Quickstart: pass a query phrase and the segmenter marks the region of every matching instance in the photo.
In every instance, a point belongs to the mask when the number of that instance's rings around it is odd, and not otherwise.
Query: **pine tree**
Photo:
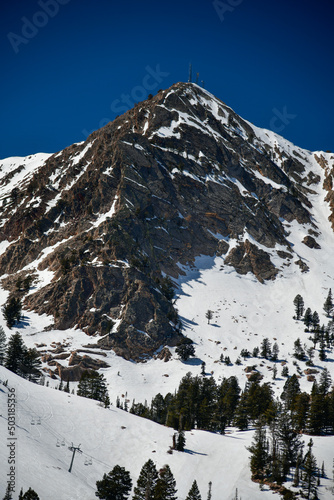
[[[7,324],[8,328],[13,328],[11,327],[15,325],[15,323],[20,321],[21,317],[22,305],[20,298],[12,297],[10,297],[4,306],[3,309],[3,314]]]
[[[261,356],[262,356],[266,359],[268,359],[271,355],[271,346],[270,342],[268,338],[264,338],[261,344]]]
[[[279,347],[276,341],[273,345],[271,359],[272,361],[276,361],[278,358],[279,351]]]
[[[29,489],[23,494],[22,499],[23,500],[40,500],[38,495],[30,486]]]
[[[156,489],[158,478],[158,474],[154,463],[150,458],[143,466],[137,481],[137,485],[134,490],[133,500],[154,500],[155,489]]]
[[[210,324],[211,319],[212,321],[213,315],[213,311],[209,310],[208,309],[205,315],[206,319],[208,320],[208,324]]]
[[[285,403],[287,409],[291,409],[293,406],[296,398],[299,393],[300,395],[300,386],[299,381],[295,373],[290,378],[288,378],[284,385],[282,395],[281,393],[281,398]]]
[[[5,367],[9,370],[21,376],[23,375],[24,369],[24,363],[26,355],[27,350],[20,333],[16,332],[17,333],[12,334],[8,342],[6,359],[5,363]]]
[[[258,421],[252,444],[247,449],[251,454],[250,463],[250,467],[252,474],[252,479],[263,479],[265,475],[265,471],[268,459],[266,432],[264,427],[260,421]]]
[[[31,381],[37,383],[41,376],[41,362],[39,353],[36,348],[30,348],[26,350],[24,357],[22,370],[24,378],[26,378]]]
[[[304,350],[301,343],[300,338],[299,339],[298,337],[294,343],[294,354],[293,354],[298,360],[302,360],[302,361],[306,359],[305,351]]]
[[[3,500],[12,500],[11,487],[10,483],[8,483],[7,486],[6,490],[5,495],[3,498]]]
[[[319,386],[319,392],[324,395],[326,395],[327,394],[329,389],[330,389],[332,380],[331,381],[331,376],[327,368],[324,368],[320,375]]]
[[[186,443],[185,434],[183,430],[181,430],[180,432],[179,430],[176,440],[176,450],[179,451],[183,452],[184,451],[185,443]]]
[[[70,391],[69,378],[67,378],[67,382],[64,388],[64,392],[69,393],[70,393]],[[109,403],[110,405],[110,400]]]
[[[4,331],[2,327],[0,325],[0,365],[3,365],[5,359],[6,351],[6,336]]]
[[[307,496],[305,498],[309,499],[313,498],[317,498],[317,482],[318,470],[316,460],[313,454],[312,449],[313,443],[312,438],[308,444],[308,451],[305,456],[303,462],[302,484],[302,488],[304,492]]]
[[[280,414],[277,420],[277,438],[280,445],[280,450],[282,455],[283,461],[283,473],[285,478],[289,472],[291,467],[295,466],[297,462],[297,458],[302,448],[301,436],[296,432],[293,428],[291,417],[289,413],[283,410]]]
[[[306,425],[307,417],[309,409],[310,399],[310,395],[304,392],[299,394],[294,398],[294,402],[292,407],[292,411],[291,415],[293,420],[293,426],[297,432],[304,430]]]
[[[97,490],[95,493],[96,496],[102,500],[126,500],[130,493],[132,486],[132,481],[130,477],[130,473],[123,467],[116,465],[108,474],[104,474],[102,480],[96,482]]]
[[[312,323],[312,312],[310,308],[307,308],[305,313],[304,318],[303,320],[307,330],[308,331],[310,326]]]
[[[331,289],[329,289],[328,295],[325,302],[323,307],[325,312],[326,313],[329,318],[333,309],[333,302]]]
[[[246,390],[241,394],[239,401],[239,402],[236,408],[234,419],[234,425],[240,429],[238,430],[245,430],[248,428],[249,420],[249,415],[248,394]]]
[[[314,330],[319,326],[320,322],[319,313],[318,315],[317,311],[314,311],[312,317],[312,325]]]
[[[299,293],[295,298],[293,302],[295,306],[295,318],[298,320],[300,320],[303,315],[304,309],[304,301],[301,295]]]
[[[177,500],[176,493],[177,492],[176,487],[176,482],[169,466],[170,465],[165,465],[159,472],[159,476],[155,490],[154,496],[154,500]]]
[[[326,411],[327,407],[326,400],[322,394],[317,391],[312,394],[310,407],[309,409],[307,425],[307,430],[310,434],[315,435],[320,435],[324,430],[325,425],[326,421]]]
[[[325,349],[325,343],[323,339],[320,340],[319,353],[319,358],[321,361],[325,361],[327,359],[327,355]]]
[[[82,375],[78,386],[77,395],[98,401],[105,402],[108,395],[108,392],[106,382],[104,375],[99,373],[95,371],[91,371],[85,370]]]
[[[209,487],[208,491],[207,500],[212,500],[212,495],[211,490],[212,486],[212,482],[210,481],[208,485]]]
[[[190,489],[186,498],[186,500],[202,500],[201,497],[196,480],[195,479]]]
[[[195,354],[195,350],[194,346],[190,343],[180,342],[182,343],[179,343],[175,350],[176,354],[179,356],[182,361],[186,361],[188,360],[190,356],[194,356]]]

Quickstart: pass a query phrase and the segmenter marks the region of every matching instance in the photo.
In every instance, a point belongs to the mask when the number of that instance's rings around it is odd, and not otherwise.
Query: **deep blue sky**
[[[205,87],[245,118],[259,126],[274,129],[299,146],[313,150],[334,150],[333,118],[334,104],[334,67],[333,62],[334,34],[330,0],[175,0],[167,2],[128,0],[118,2],[111,0],[16,0],[3,3],[0,16],[1,92],[0,158],[26,155],[37,152],[55,152],[75,142],[84,140],[89,133],[115,118],[120,107],[128,108],[135,101],[179,81],[187,81],[189,61],[193,66],[193,74],[199,73],[199,79],[205,81]],[[149,73],[158,69],[163,74],[155,79]],[[52,10],[43,14],[42,4]]]

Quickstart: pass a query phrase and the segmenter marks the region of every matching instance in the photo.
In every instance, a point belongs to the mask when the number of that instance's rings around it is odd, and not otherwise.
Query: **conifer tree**
[[[234,425],[240,429],[238,430],[245,430],[248,428],[249,420],[249,415],[248,394],[246,390],[241,394],[238,404],[236,408],[234,419]]]
[[[298,456],[301,451],[303,445],[302,444],[300,434],[296,432],[293,428],[292,421],[290,414],[286,411],[282,411],[279,416],[277,420],[277,438],[280,445],[280,450],[282,455],[283,469],[283,474],[285,478],[290,470],[290,468],[296,465]]]
[[[208,320],[208,324],[210,324],[211,319],[212,321],[213,315],[213,311],[209,310],[208,309],[205,315],[206,319]]]
[[[312,325],[314,330],[319,326],[320,322],[319,313],[318,315],[317,311],[314,311],[312,315]]]
[[[179,356],[182,361],[187,361],[190,357],[195,355],[195,349],[193,345],[192,346],[192,341],[189,342],[190,338],[186,340],[182,340],[178,345],[175,350],[176,354]]]
[[[22,500],[40,500],[40,499],[37,493],[30,487],[29,488],[22,496]],[[22,493],[22,490],[21,491]]]
[[[273,345],[271,359],[272,361],[276,361],[278,358],[279,351],[279,347],[276,341]]]
[[[319,392],[324,395],[326,395],[331,386],[331,382],[332,382],[331,376],[327,368],[325,367],[323,371],[321,372],[319,382]]]
[[[3,500],[12,500],[11,487],[10,483],[8,483],[7,486],[6,490],[5,495],[3,498]]]
[[[130,493],[132,486],[132,481],[129,472],[124,469],[126,468],[116,465],[108,474],[104,474],[102,480],[96,482],[97,490],[95,494],[99,499],[104,500],[126,500]]]
[[[143,466],[137,481],[137,484],[134,490],[133,500],[154,500],[154,497],[158,479],[158,473],[155,464],[150,458]]]
[[[80,396],[99,401],[105,402],[108,395],[108,392],[106,382],[104,375],[99,373],[95,371],[89,371],[87,370],[83,372],[79,384],[77,394]]]
[[[179,451],[183,452],[184,451],[185,443],[186,443],[185,434],[183,430],[181,430],[180,432],[179,430],[176,440],[176,450]]]
[[[208,491],[207,500],[212,500],[212,495],[211,490],[212,486],[212,482],[210,481],[208,485],[209,487]]]
[[[176,486],[176,482],[169,466],[170,465],[165,465],[159,472],[159,476],[155,490],[154,500],[177,500],[176,493],[177,493]]]
[[[264,338],[261,344],[261,352],[260,350],[261,356],[262,356],[266,359],[268,359],[271,355],[271,346],[270,342],[268,338]]]
[[[318,470],[316,460],[313,454],[312,449],[313,443],[312,438],[308,444],[308,450],[304,458],[303,463],[302,486],[303,491],[306,496],[305,498],[310,499],[317,498],[317,482]]]
[[[333,309],[333,305],[332,292],[330,288],[328,294],[328,295],[326,299],[323,308],[324,306],[324,310],[328,317],[330,317],[331,313]]]
[[[8,342],[6,359],[5,363],[5,367],[9,370],[21,376],[23,375],[24,363],[26,355],[27,350],[20,333],[16,332],[16,333],[12,334]]]
[[[292,409],[294,403],[297,396],[300,392],[300,386],[299,381],[295,373],[289,378],[288,378],[284,385],[282,395],[281,393],[281,398],[285,403],[287,409]]]
[[[37,383],[41,376],[41,367],[42,363],[41,362],[39,353],[36,348],[28,348],[25,353],[24,357],[22,370],[24,378],[26,378],[31,381]]]
[[[263,425],[260,420],[257,423],[256,429],[253,440],[251,446],[247,448],[251,454],[250,463],[250,467],[252,474],[252,479],[263,479],[265,476],[265,470],[267,465],[268,457],[267,442],[266,435],[266,431]]]
[[[4,306],[3,309],[3,314],[7,324],[8,328],[13,328],[11,327],[15,325],[15,323],[20,321],[21,317],[22,305],[20,298],[16,297],[11,297]]]
[[[5,359],[6,351],[6,336],[4,331],[2,327],[0,325],[0,365],[3,365]]]
[[[307,308],[305,313],[304,318],[303,320],[307,330],[307,332],[309,328],[312,323],[312,312],[310,308]]]
[[[326,411],[327,407],[326,400],[322,394],[321,395],[318,390],[312,394],[310,407],[309,410],[307,424],[307,430],[309,434],[316,435],[320,435],[323,431],[325,426],[326,420]]]
[[[196,480],[195,479],[190,489],[186,498],[186,500],[202,500],[201,497]]]
[[[297,394],[295,398],[294,397],[294,402],[292,408],[292,412],[291,414],[293,422],[293,426],[297,432],[301,431],[305,429],[309,408],[310,400],[310,395],[304,392],[303,393]]]
[[[319,353],[319,358],[321,361],[325,361],[327,359],[327,355],[325,349],[325,343],[323,339],[320,340]]]
[[[295,298],[293,302],[295,307],[295,319],[300,320],[303,315],[304,309],[304,301],[301,295],[299,293]]]

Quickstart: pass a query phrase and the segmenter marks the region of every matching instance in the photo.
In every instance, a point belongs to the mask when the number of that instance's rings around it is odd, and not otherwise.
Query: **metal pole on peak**
[[[189,73],[188,82],[191,83],[192,81],[192,63],[190,63],[189,66]]]

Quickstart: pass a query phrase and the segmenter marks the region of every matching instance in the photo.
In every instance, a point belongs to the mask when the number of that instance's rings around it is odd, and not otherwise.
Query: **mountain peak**
[[[325,153],[313,154],[296,147],[276,134],[257,128],[240,117],[221,101],[194,83],[180,82],[143,102],[89,136],[85,143],[75,144],[54,155],[37,159],[33,166],[21,159],[12,159],[10,172],[5,167],[9,160],[3,162],[2,179],[2,254],[0,258],[0,272],[7,275],[2,282],[11,295],[21,297],[25,307],[53,317],[48,328],[79,328],[90,336],[98,336],[98,343],[87,343],[103,349],[114,349],[117,354],[137,360],[154,353],[160,346],[176,344],[182,337],[180,320],[173,303],[171,284],[166,275],[175,279],[201,255],[224,255],[224,264],[242,275],[251,273],[262,283],[279,278],[287,267],[292,266],[298,273],[308,269],[307,259],[297,252],[291,241],[289,225],[297,223],[304,231],[304,246],[317,252],[319,231],[310,200],[322,195],[321,179],[328,193],[327,199],[333,206],[332,179],[333,156]],[[14,285],[29,274],[35,281],[35,289],[25,294]],[[57,375],[78,377],[80,373],[56,363]],[[84,367],[82,358],[77,364]]]

